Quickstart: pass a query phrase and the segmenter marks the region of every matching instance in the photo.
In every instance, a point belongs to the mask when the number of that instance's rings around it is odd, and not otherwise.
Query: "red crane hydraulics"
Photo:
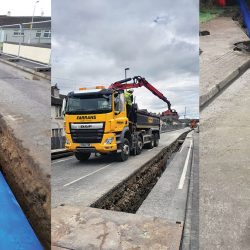
[[[145,87],[149,90],[155,95],[162,100],[167,103],[169,112],[172,112],[171,108],[171,104],[169,100],[159,91],[152,85],[143,78],[139,76],[136,76],[132,78],[127,78],[123,80],[115,82],[109,86],[109,89],[126,90],[126,89],[137,88],[144,86]],[[133,83],[127,83],[126,82],[130,81],[133,80]],[[125,82],[126,84],[124,84]]]

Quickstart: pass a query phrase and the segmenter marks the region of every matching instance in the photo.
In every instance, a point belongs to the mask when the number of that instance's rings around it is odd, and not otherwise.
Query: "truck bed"
[[[137,128],[152,128],[157,129],[157,127],[160,128],[160,117],[156,115],[150,113],[144,110],[137,110],[136,113],[136,124]]]

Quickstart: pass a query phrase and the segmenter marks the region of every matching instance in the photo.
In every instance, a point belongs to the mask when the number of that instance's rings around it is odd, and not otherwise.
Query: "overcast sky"
[[[1,2],[0,11],[0,15],[7,15],[8,11],[12,12],[11,13],[11,16],[32,16],[36,0],[2,0]],[[40,16],[43,11],[45,17],[46,16],[51,16],[51,0],[39,0],[39,3],[36,4],[35,15],[36,15]]]
[[[198,98],[199,92],[198,77],[199,71],[198,40],[198,13],[199,0],[181,0],[177,1],[155,0],[122,1],[112,0],[76,0],[72,1],[64,0],[52,0],[52,80],[53,84],[57,83],[63,94],[81,87],[89,87],[99,85],[109,86],[110,83],[124,78],[124,68],[129,67],[128,76],[140,75],[144,77],[167,97],[178,112],[183,115],[186,105],[188,117],[198,117]],[[143,87],[134,91],[139,108],[144,108],[154,112],[160,112],[167,109],[167,105]]]

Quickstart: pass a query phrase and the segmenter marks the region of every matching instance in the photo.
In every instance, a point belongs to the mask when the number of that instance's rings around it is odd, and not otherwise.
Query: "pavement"
[[[203,51],[200,56],[200,106],[202,107],[213,98],[226,86],[238,77],[250,64],[250,54],[245,52],[238,51],[234,51],[234,43],[245,41],[248,41],[249,39],[237,22],[233,21],[231,16],[226,17],[218,17],[210,21],[200,25],[200,30],[202,31],[206,30],[210,32],[210,35],[204,36],[200,36],[200,49]]]
[[[131,156],[126,162],[115,162],[113,156],[103,156],[95,157],[93,154],[87,162],[82,163],[76,160],[74,156],[58,160],[52,161],[52,207],[56,207],[62,204],[79,204],[89,206],[113,188],[135,172],[142,166],[152,159],[155,155],[162,151],[164,148],[172,143],[182,134],[190,130],[187,128],[161,134],[160,143],[158,147],[148,150],[144,149],[142,153],[135,157]]]
[[[250,100],[250,70],[247,70],[244,74],[235,81],[209,104],[200,114],[201,125],[200,128],[200,160],[200,222],[199,226],[200,230],[200,249],[229,249],[240,250],[249,249],[250,243],[250,163],[250,118],[249,114]]]
[[[167,167],[163,174],[142,204],[137,212],[137,214],[145,215],[155,217],[159,217],[164,218],[175,223],[183,224],[185,220],[186,205],[189,183],[190,171],[192,163],[193,143],[193,131],[187,135],[187,136],[182,146],[178,152],[174,156],[174,157]]]
[[[17,199],[33,227],[45,245],[49,245],[50,233],[49,235],[50,221],[50,178],[51,174],[50,159],[50,105],[50,82],[45,80],[30,80],[30,76],[26,73],[16,68],[0,62],[0,84],[1,88],[0,95],[0,163],[3,172]],[[38,225],[37,221],[41,222]]]
[[[169,222],[164,219],[160,218],[147,217],[139,215],[91,208],[83,206],[73,206],[67,205],[52,210],[52,250],[67,249],[77,249],[92,250],[96,249],[111,250],[127,250],[136,249],[145,250],[149,249],[154,250],[179,250],[182,231],[182,225]]]
[[[50,70],[46,71],[40,72],[37,71],[37,68],[46,68],[49,66],[44,64],[22,58],[16,59],[17,57],[12,55],[4,54],[0,53],[0,62],[7,64],[20,69],[21,70],[30,73],[29,76],[32,76],[33,79],[38,77],[39,79],[40,77],[44,79],[50,80],[51,73]],[[14,61],[10,61],[11,59],[15,59]]]
[[[192,164],[189,182],[188,198],[187,201],[186,208],[185,223],[183,232],[181,250],[199,250],[199,194],[199,134],[194,132],[193,137],[193,151]],[[197,133],[197,128],[195,130]]]

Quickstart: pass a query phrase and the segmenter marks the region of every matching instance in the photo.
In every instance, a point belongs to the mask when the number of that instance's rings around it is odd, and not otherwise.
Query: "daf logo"
[[[85,115],[81,116],[77,116],[77,119],[96,119],[96,116],[94,115]]]
[[[81,128],[91,128],[93,126],[89,124],[85,124],[87,125],[81,125]]]

